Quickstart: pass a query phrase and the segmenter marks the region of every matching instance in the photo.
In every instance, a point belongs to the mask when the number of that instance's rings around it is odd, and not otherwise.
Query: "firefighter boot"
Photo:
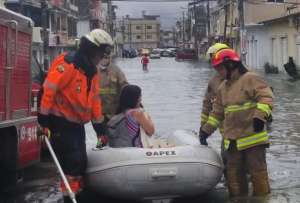
[[[268,174],[266,170],[261,171],[253,172],[251,175],[251,179],[253,186],[253,196],[262,196],[266,195],[270,193],[270,189],[268,177]]]
[[[228,167],[226,171],[227,173],[227,185],[230,197],[235,197],[244,196],[248,194],[248,184],[246,176],[246,174],[244,171],[244,170],[237,168],[230,168]]]

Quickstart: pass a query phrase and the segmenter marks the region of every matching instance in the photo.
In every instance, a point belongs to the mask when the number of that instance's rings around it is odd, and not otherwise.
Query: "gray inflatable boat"
[[[166,140],[169,146],[160,148],[112,148],[108,147],[102,150],[96,149],[92,146],[87,148],[88,156],[88,167],[86,173],[86,181],[87,187],[96,192],[108,196],[129,199],[144,200],[173,198],[187,196],[194,196],[202,194],[215,187],[220,180],[222,175],[223,167],[221,159],[217,152],[209,147],[201,146],[197,137],[184,131],[177,131]]]

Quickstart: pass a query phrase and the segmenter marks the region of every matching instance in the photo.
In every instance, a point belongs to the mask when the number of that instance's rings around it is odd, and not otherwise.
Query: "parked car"
[[[160,59],[160,51],[156,50],[152,50],[152,52],[150,54],[150,58],[153,59]]]
[[[171,51],[167,49],[161,52],[161,54],[162,57],[175,57],[175,53],[174,53]]]
[[[137,50],[132,48],[133,49],[127,49],[129,50],[125,49],[123,51],[123,57],[128,58],[134,58],[138,56],[138,51]]]
[[[197,59],[197,55],[195,50],[194,49],[190,49],[186,48],[185,49],[181,49],[177,51],[176,56],[176,60],[195,60]]]

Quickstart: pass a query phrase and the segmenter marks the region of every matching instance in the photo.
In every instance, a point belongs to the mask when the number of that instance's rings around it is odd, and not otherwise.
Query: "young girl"
[[[126,117],[126,123],[129,135],[132,138],[134,147],[143,147],[140,134],[140,128],[142,128],[148,136],[152,136],[153,135],[155,130],[154,125],[148,113],[146,113],[142,107],[141,102],[141,89],[139,86],[133,85],[127,85],[125,86],[124,86],[121,92],[119,104],[119,107],[117,111],[117,114],[124,113]]]

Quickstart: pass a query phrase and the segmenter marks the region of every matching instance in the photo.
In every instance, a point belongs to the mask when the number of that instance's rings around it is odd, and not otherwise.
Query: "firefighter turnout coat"
[[[213,109],[209,116],[207,123],[202,128],[202,130],[211,135],[223,120],[224,127],[224,131],[223,135],[224,139],[224,148],[228,149],[231,140],[235,140],[238,150],[246,149],[257,145],[269,143],[269,137],[266,131],[255,133],[253,127],[253,118],[258,118],[264,121],[270,116],[273,105],[273,99],[274,97],[271,89],[262,78],[252,71],[241,75],[239,73],[233,74],[231,80],[225,80],[218,89],[216,100],[213,105]]]
[[[122,87],[128,84],[127,80],[124,74],[119,67],[111,63],[107,68],[103,70],[101,69],[99,70],[100,80],[100,88],[101,86],[99,93],[102,103],[102,111],[103,115],[109,119],[114,115],[115,115],[119,102],[119,98],[121,91]]]
[[[62,54],[55,59],[49,71],[43,86],[43,94],[41,104],[40,113],[44,115],[54,115],[58,117],[61,117],[73,123],[84,124],[92,120],[93,123],[101,123],[103,119],[101,107],[101,101],[98,95],[99,91],[99,81],[97,73],[89,80],[81,68],[76,68],[73,63],[67,63],[65,60],[65,54]]]
[[[221,75],[217,74],[215,76],[211,78],[208,84],[207,88],[203,101],[202,105],[201,122],[201,126],[202,126],[207,122],[208,118],[209,115],[212,110],[213,106],[213,103],[216,99],[217,92],[220,85],[223,81],[224,80]]]

